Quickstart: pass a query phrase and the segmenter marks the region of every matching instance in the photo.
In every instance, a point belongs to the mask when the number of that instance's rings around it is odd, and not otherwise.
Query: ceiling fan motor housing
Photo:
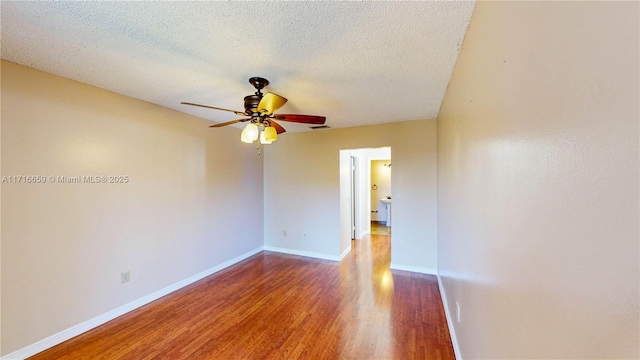
[[[252,115],[252,114],[257,112],[257,109],[259,104],[262,97],[261,95],[249,95],[244,98],[244,106],[247,113],[247,114]]]
[[[259,77],[253,77],[249,79],[249,83],[252,84],[257,91],[254,95],[249,95],[244,98],[244,102],[245,110],[247,114],[251,115],[257,112],[257,109],[261,99],[262,99],[263,95],[261,91],[263,88],[269,85],[269,80]]]

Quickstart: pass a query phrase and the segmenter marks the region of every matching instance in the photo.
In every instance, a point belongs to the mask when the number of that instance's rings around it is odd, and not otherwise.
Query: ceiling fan
[[[221,127],[237,123],[250,121],[242,132],[241,138],[242,142],[251,143],[259,138],[261,144],[269,144],[277,140],[277,135],[285,132],[286,130],[274,120],[318,125],[325,124],[326,117],[322,116],[303,115],[295,114],[273,114],[287,102],[287,99],[278,95],[271,93],[262,94],[262,89],[269,85],[269,81],[260,77],[253,77],[249,79],[249,83],[253,85],[257,91],[253,95],[249,95],[244,98],[244,103],[245,111],[238,111],[211,106],[187,102],[181,102],[181,104],[230,112],[247,117],[226,122],[211,125],[210,127]],[[260,132],[260,127],[263,127],[264,131]]]

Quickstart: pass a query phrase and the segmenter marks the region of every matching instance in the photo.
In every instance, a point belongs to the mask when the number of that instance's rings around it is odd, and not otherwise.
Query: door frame
[[[359,214],[359,210],[358,212],[360,195],[359,192],[359,157],[350,154],[350,195],[351,201],[350,210],[351,216],[350,231],[352,240],[356,240],[358,237],[356,236],[360,233]]]

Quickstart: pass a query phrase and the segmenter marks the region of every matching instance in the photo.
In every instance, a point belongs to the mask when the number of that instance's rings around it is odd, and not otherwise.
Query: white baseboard
[[[276,247],[268,246],[264,246],[264,251],[269,251],[282,253],[301,256],[314,258],[335,261],[339,261],[342,260],[338,257],[320,253],[311,252],[292,249]]]
[[[391,263],[390,266],[391,269],[406,271],[420,273],[433,275],[437,275],[437,269],[418,267],[412,266],[408,266]]]
[[[195,275],[138,299],[91,319],[55,334],[2,357],[0,360],[21,360],[32,356],[54,346],[101,325],[177,290],[217,272],[258,253],[263,251],[263,246],[255,249]]]
[[[438,284],[445,313],[450,335],[452,342],[455,356],[457,360],[463,360],[453,325],[453,319],[449,311],[448,303],[446,293],[442,284],[441,278],[439,274],[437,276]]]
[[[339,260],[340,261],[350,253],[351,249],[351,245],[350,244],[344,252],[340,255]]]

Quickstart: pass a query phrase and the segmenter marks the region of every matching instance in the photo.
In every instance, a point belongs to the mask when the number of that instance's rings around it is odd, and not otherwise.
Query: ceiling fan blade
[[[303,115],[293,114],[276,114],[274,118],[281,121],[295,122],[299,123],[314,124],[320,125],[326,123],[326,117],[322,116]]]
[[[269,120],[270,124],[276,129],[277,134],[280,134],[286,132],[286,130],[280,125],[273,120]]]
[[[216,107],[205,105],[193,103],[185,102],[181,102],[181,104],[199,107],[217,110],[225,111],[234,113],[237,115],[243,116],[248,115],[244,112],[243,112],[227,109]]]
[[[264,115],[270,115],[284,105],[288,100],[285,98],[275,94],[271,93],[266,93],[262,98],[258,106],[258,112]]]
[[[244,122],[250,120],[250,118],[245,118],[247,119],[237,119],[235,120],[222,123],[220,123],[209,126],[210,127],[214,128],[215,127],[221,127],[233,124],[240,122]]]

